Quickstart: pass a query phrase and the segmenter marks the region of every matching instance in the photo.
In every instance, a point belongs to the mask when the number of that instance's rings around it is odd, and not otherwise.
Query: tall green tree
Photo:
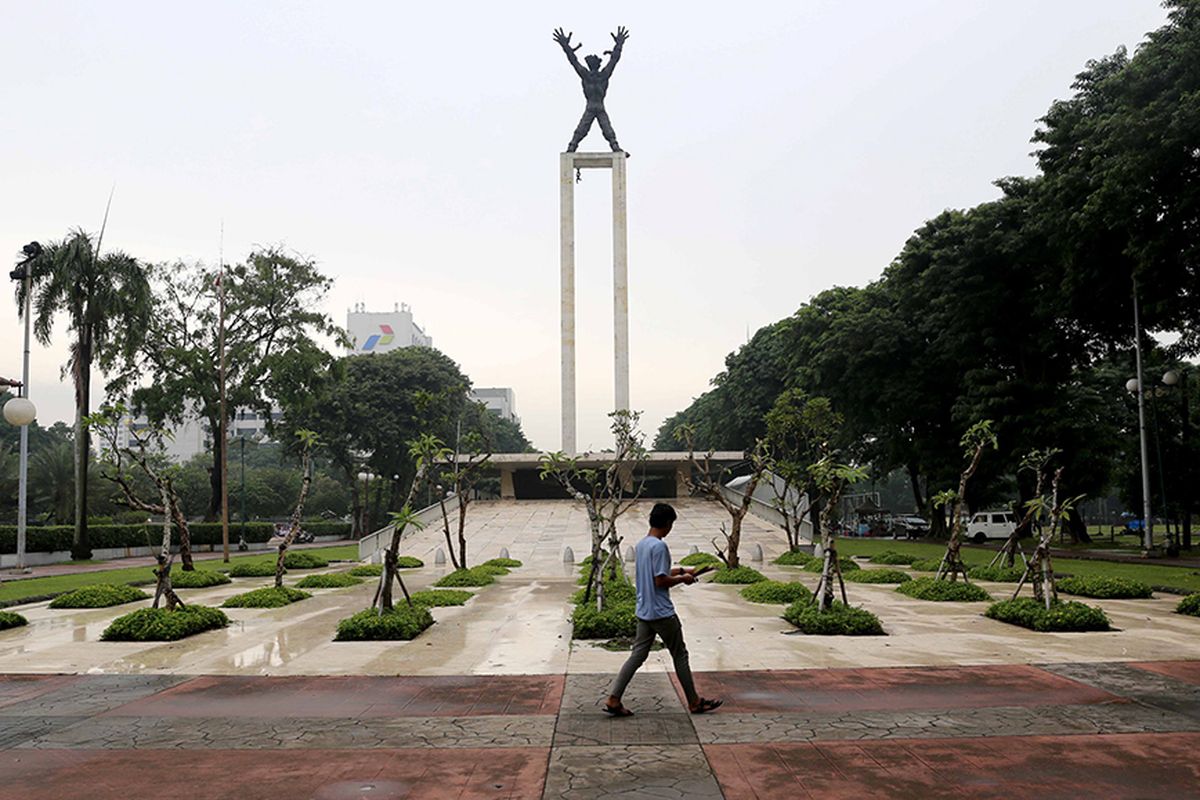
[[[254,250],[245,261],[228,268],[225,278],[225,318],[224,325],[226,414],[243,407],[270,414],[273,399],[265,387],[307,382],[333,359],[315,338],[324,335],[341,343],[344,335],[318,307],[332,284],[312,261],[274,248]],[[220,323],[217,271],[200,264],[175,263],[156,269],[157,292],[135,368],[125,372],[123,385],[131,389],[131,407],[148,416],[152,424],[178,423],[195,414],[207,422],[213,440],[206,519],[216,519],[221,507],[220,469],[226,444],[220,440],[221,417],[218,333]]]
[[[88,538],[88,468],[91,454],[89,433],[83,420],[90,414],[90,387],[93,365],[103,373],[111,373],[130,361],[140,345],[151,315],[152,295],[146,269],[134,258],[119,251],[100,253],[100,243],[80,229],[43,248],[42,254],[31,261],[33,296],[34,333],[42,344],[50,343],[56,316],[65,314],[72,339],[67,370],[71,374],[75,391],[74,454],[75,526],[72,555],[76,560],[92,557]],[[19,308],[24,309],[23,288],[17,292]]]

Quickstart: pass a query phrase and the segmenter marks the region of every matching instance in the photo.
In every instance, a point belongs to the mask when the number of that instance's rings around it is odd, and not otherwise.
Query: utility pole
[[[1133,299],[1137,393],[1143,499],[1143,556],[1153,555],[1153,525],[1151,511],[1150,484],[1145,412],[1145,384],[1143,375],[1139,302],[1137,282],[1135,277],[1133,283]]]
[[[230,559],[229,538],[228,476],[227,471],[227,419],[226,396],[225,305],[225,274],[222,257],[217,281],[219,300],[218,348],[219,354],[219,411],[220,415],[218,439],[220,451],[220,479],[223,562],[228,563]]]

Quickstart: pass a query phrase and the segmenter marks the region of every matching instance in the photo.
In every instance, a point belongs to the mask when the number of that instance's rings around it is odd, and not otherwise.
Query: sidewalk
[[[663,673],[638,673],[624,699],[636,716],[613,720],[599,711],[610,674],[406,677],[295,677],[127,675],[2,676],[0,685],[0,800],[188,795],[197,800],[240,798],[587,798],[959,798],[1177,798],[1195,796],[1200,770],[1192,755],[1200,744],[1200,661],[696,673],[698,688],[727,702],[717,713],[687,715],[674,681]]]

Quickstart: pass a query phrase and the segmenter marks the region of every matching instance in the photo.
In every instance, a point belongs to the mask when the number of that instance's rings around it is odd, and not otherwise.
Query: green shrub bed
[[[767,580],[763,574],[750,567],[741,566],[734,568],[726,568],[718,569],[714,575],[713,582],[723,584],[750,584]]]
[[[173,589],[190,588],[203,588],[232,583],[231,579],[223,573],[213,571],[197,569],[192,571],[173,570],[171,574],[171,581]]]
[[[101,634],[101,639],[108,641],[173,641],[206,631],[226,627],[229,623],[228,617],[218,609],[199,605],[188,605],[168,611],[164,608],[144,608],[116,618]]]
[[[1097,576],[1072,576],[1060,578],[1056,582],[1056,588],[1063,593],[1101,599],[1151,598],[1153,589],[1147,584],[1126,578]]]
[[[315,574],[306,576],[296,583],[296,587],[304,589],[313,588],[341,588],[363,584],[363,579],[344,572]]]
[[[445,590],[428,590],[416,592],[411,595],[412,603],[430,608],[435,607],[462,606],[475,595],[471,592],[463,590],[449,589]]]
[[[358,577],[378,577],[382,575],[383,564],[361,564],[350,569],[348,574]]]
[[[277,588],[272,586],[258,589],[232,596],[223,602],[222,607],[231,608],[273,608],[282,607],[304,599],[310,598],[312,594],[289,587],[283,587]]]
[[[27,625],[27,620],[21,615],[14,612],[0,611],[0,630],[3,630]]]
[[[636,634],[637,622],[635,614],[635,604],[630,602],[608,601],[605,610],[601,612],[596,609],[595,602],[576,605],[571,619],[573,627],[573,639],[606,639],[620,637],[631,637]]]
[[[823,569],[824,559],[819,557],[814,556],[803,566],[804,570],[809,572],[820,573]],[[840,569],[844,573],[860,570],[862,568],[849,557],[840,557],[838,561]]]
[[[114,606],[149,598],[145,592],[132,586],[120,584],[96,584],[78,589],[58,596],[50,602],[49,607],[59,609],[98,608]]]
[[[932,601],[963,601],[970,602],[991,600],[990,595],[981,588],[975,585],[960,581],[939,580],[933,577],[921,577],[897,586],[896,591],[913,598]]]
[[[878,618],[872,613],[864,609],[845,605],[836,601],[824,612],[819,611],[816,603],[801,599],[789,606],[783,614],[783,618],[800,629],[803,633],[813,635],[843,635],[850,636],[883,635],[884,631]]]
[[[917,559],[911,562],[910,566],[914,571],[933,572],[937,572],[941,564],[941,557],[932,559]]]
[[[1176,613],[1200,617],[1200,593],[1193,593],[1181,599],[1175,609]]]
[[[1102,610],[1076,601],[1055,602],[1048,611],[1042,603],[1033,598],[1020,598],[993,603],[985,613],[987,617],[1041,632],[1069,632],[1106,631],[1110,629],[1109,620]]]
[[[273,577],[275,574],[277,563],[276,561],[246,561],[233,563],[227,573],[230,577],[240,578],[261,577]]]
[[[495,576],[505,575],[509,574],[511,570],[502,566],[484,563],[470,569],[479,573]]]
[[[143,522],[139,524],[88,524],[89,546],[95,549],[156,546],[161,542],[162,524],[147,525]],[[56,526],[30,526],[26,533],[26,552],[51,552],[68,551],[73,547],[74,525]],[[220,545],[222,541],[222,527],[220,523],[188,523],[189,535],[192,545]],[[274,532],[274,524],[267,522],[252,522],[246,524],[246,538],[248,542],[259,543],[268,541]],[[15,552],[16,525],[0,525],[0,552]],[[179,533],[176,528],[172,537],[178,542]]]
[[[402,601],[381,615],[374,609],[366,609],[339,622],[334,640],[341,641],[411,640],[433,624],[434,620],[428,608],[423,605],[412,605]]]
[[[1020,581],[1026,571],[1024,566],[1007,567],[1003,566],[977,566],[969,568],[968,575],[972,579],[996,582],[1008,582],[1015,583]]]
[[[786,551],[771,562],[777,565],[796,566],[806,566],[809,561],[813,559],[813,555],[800,551]]]
[[[844,580],[848,582],[875,584],[903,584],[913,579],[904,571],[892,569],[860,569],[842,573]]]
[[[519,568],[523,566],[523,562],[519,560],[510,558],[495,558],[484,562],[484,566],[489,566],[506,568],[508,569]]]
[[[465,570],[460,569],[447,574],[437,581],[434,585],[440,587],[479,587],[489,585],[495,581],[494,572],[477,567]]]
[[[718,557],[712,554],[704,552],[699,552],[690,554],[681,559],[680,564],[684,566],[703,566],[709,564],[719,565],[723,563]]]
[[[806,586],[798,582],[783,582],[768,580],[764,580],[746,586],[740,590],[741,596],[748,601],[756,603],[785,605],[810,598],[813,594]]]
[[[871,556],[870,559],[873,564],[894,565],[910,565],[918,558],[914,555],[901,553],[893,551],[882,551]]]
[[[328,567],[329,562],[325,559],[300,550],[296,551],[288,551],[284,557],[284,566],[288,569],[311,569]]]

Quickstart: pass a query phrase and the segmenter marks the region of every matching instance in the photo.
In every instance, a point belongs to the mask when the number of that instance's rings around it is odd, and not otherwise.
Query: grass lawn
[[[44,599],[89,585],[103,583],[143,585],[154,583],[151,565],[84,572],[49,577],[4,581],[0,586],[0,606],[15,605],[40,599]],[[339,546],[308,549],[303,551],[330,560],[358,560],[357,544]],[[231,562],[273,562],[278,557],[274,550],[257,554],[231,556]],[[212,559],[196,559],[196,564],[199,569],[219,570],[224,564],[219,556]],[[119,560],[107,563],[119,564]]]
[[[1200,570],[1182,567],[1064,558],[1054,558],[1052,562],[1056,572],[1078,575],[1091,575],[1129,578],[1155,586],[1165,586],[1191,591],[1200,591]],[[946,549],[944,544],[912,542],[902,540],[839,538],[837,544],[838,554],[864,556],[884,551],[891,551],[914,555],[923,558],[940,558]],[[964,545],[961,552],[964,560],[968,566],[986,565],[996,555],[994,550]],[[1033,548],[1030,544],[1024,543],[1027,554]]]

